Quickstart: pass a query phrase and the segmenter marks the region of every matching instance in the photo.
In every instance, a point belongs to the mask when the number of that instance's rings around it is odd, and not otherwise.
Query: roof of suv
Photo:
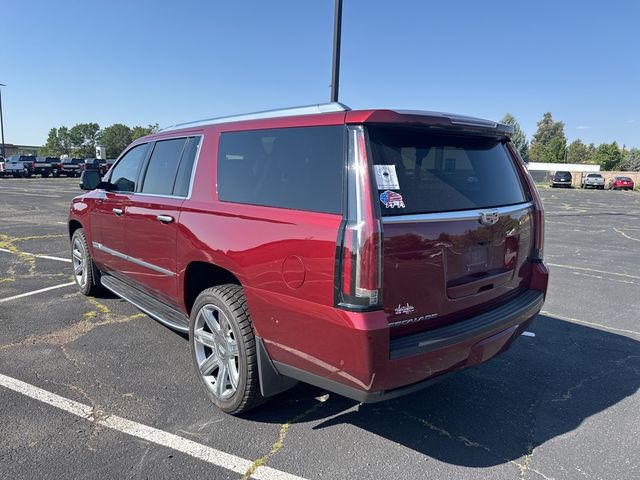
[[[157,133],[165,133],[171,131],[210,125],[276,118],[329,114],[341,112],[345,114],[345,122],[350,124],[365,123],[387,123],[412,124],[440,128],[489,133],[496,135],[509,136],[514,132],[514,126],[478,118],[448,113],[427,111],[382,109],[352,110],[344,104],[334,102],[332,103],[311,105],[284,109],[268,110],[251,113],[212,118],[177,124],[162,129]]]

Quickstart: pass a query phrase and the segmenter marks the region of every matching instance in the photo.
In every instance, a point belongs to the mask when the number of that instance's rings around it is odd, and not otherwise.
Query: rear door
[[[530,275],[528,265],[532,244],[532,205],[527,197],[514,161],[505,145],[498,139],[475,136],[433,133],[423,129],[377,126],[368,128],[376,182],[383,222],[384,255],[383,276],[384,307],[394,336],[437,327],[464,319],[507,301],[528,286]]]
[[[157,141],[146,165],[141,186],[126,209],[125,228],[126,245],[125,250],[130,259],[126,269],[127,280],[156,297],[162,298],[165,302],[175,304],[177,290],[176,242],[179,222],[180,208],[188,194],[195,159],[199,150],[201,136],[191,136]]]

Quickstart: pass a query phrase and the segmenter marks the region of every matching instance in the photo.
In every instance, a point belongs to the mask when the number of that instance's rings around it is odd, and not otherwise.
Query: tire
[[[23,177],[26,178],[30,178],[32,175],[30,171],[26,168],[23,171]]]
[[[77,286],[81,293],[87,296],[94,296],[101,290],[99,284],[99,272],[93,263],[84,231],[81,227],[74,231],[71,240],[73,275]]]
[[[234,415],[245,412],[265,401],[260,392],[255,337],[248,308],[242,287],[234,284],[227,284],[206,289],[199,294],[192,308],[189,329],[189,342],[196,373],[210,400],[223,412]]]
[[[41,178],[47,178],[51,175],[48,172],[47,173],[43,173],[41,176],[43,177]]]

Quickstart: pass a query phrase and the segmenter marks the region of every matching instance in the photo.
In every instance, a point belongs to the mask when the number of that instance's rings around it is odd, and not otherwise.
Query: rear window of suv
[[[506,206],[526,202],[526,197],[513,160],[501,141],[495,139],[447,134],[437,134],[420,129],[379,126],[369,126],[368,130],[374,165],[394,166],[398,188],[378,188],[383,216],[440,212]],[[387,198],[399,199],[395,204],[384,203]],[[384,197],[384,191],[395,192]],[[403,208],[394,208],[402,204]]]
[[[217,189],[219,199],[223,201],[327,213],[340,213],[342,209],[343,178],[345,161],[343,126],[319,126],[231,132],[221,134],[218,152],[218,168]]]

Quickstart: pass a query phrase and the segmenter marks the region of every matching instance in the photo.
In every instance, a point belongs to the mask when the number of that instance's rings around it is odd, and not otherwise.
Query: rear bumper
[[[330,365],[308,355],[304,355],[310,363],[292,361],[277,354],[272,363],[278,374],[314,385],[364,403],[372,403],[397,397],[422,389],[443,379],[448,373],[484,362],[504,351],[527,327],[542,307],[544,300],[544,290],[527,290],[499,308],[451,325],[390,340],[388,329],[363,331],[359,330],[343,331],[342,338],[349,337],[349,357],[345,358],[346,352],[340,352],[341,359],[338,365]],[[268,347],[273,347],[275,343],[267,341]]]
[[[390,344],[390,360],[410,357],[464,343],[470,339],[483,338],[493,332],[500,331],[522,323],[529,319],[539,312],[544,302],[544,296],[542,292],[529,290],[514,299],[501,307],[469,319],[433,330],[428,331],[393,339]]]

